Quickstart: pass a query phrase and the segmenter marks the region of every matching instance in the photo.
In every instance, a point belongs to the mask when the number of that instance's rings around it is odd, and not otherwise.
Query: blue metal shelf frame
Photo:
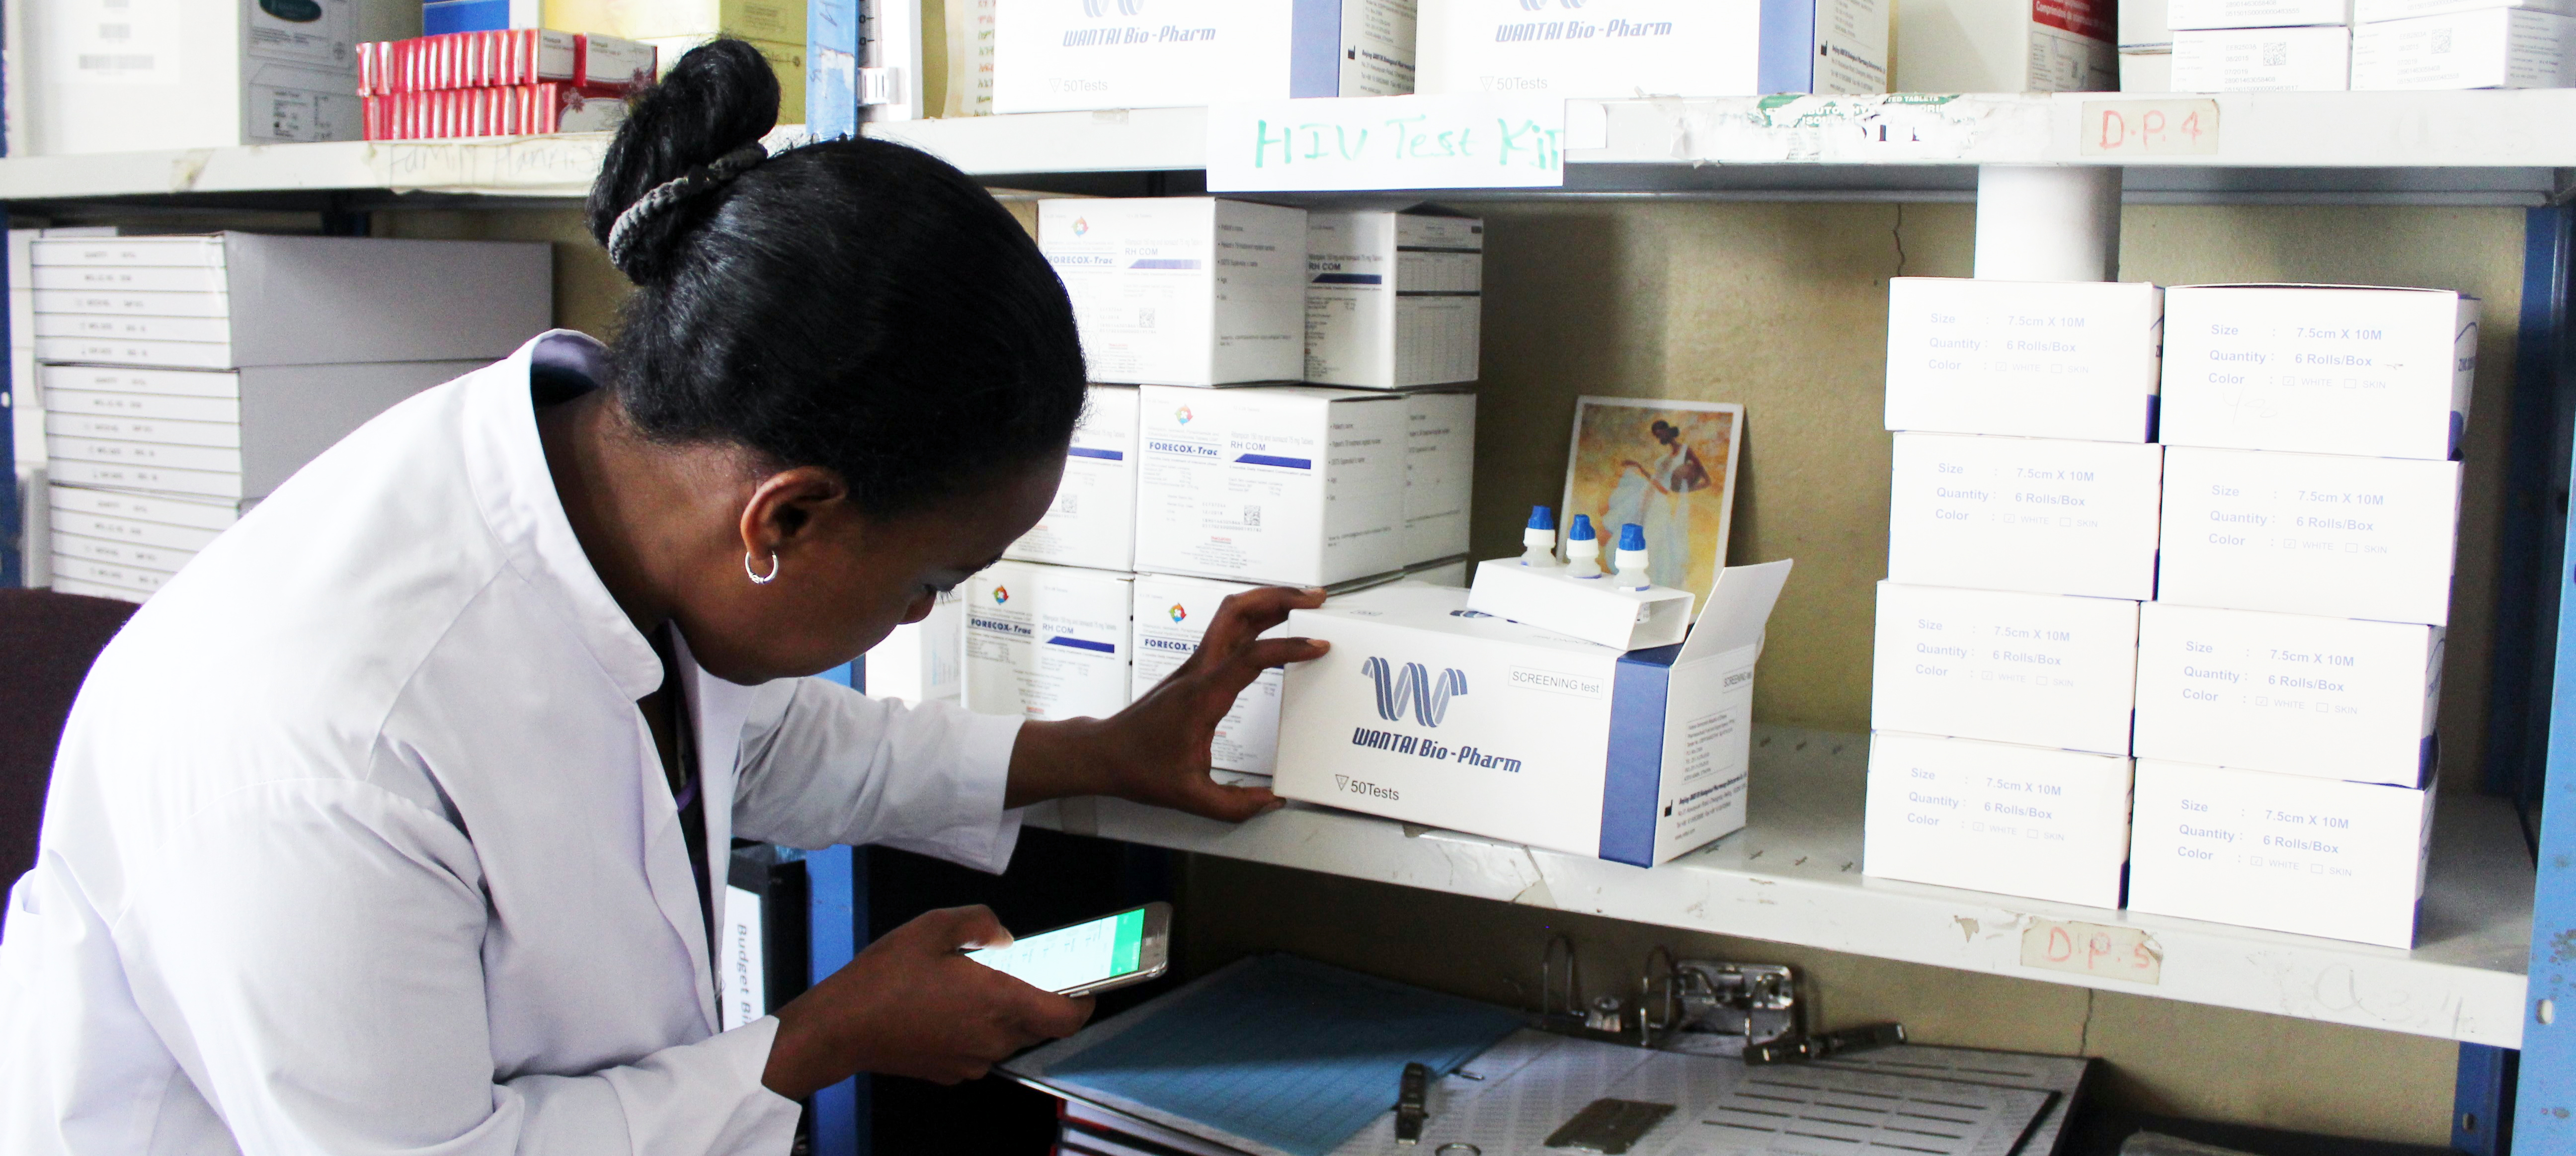
[[[0,588],[16,588],[24,585],[23,559],[20,554],[20,537],[24,520],[20,507],[15,458],[16,384],[14,380],[15,356],[0,360],[0,419],[9,426],[0,433],[0,477],[7,481],[0,489]],[[8,309],[0,309],[0,350],[11,349],[14,338]],[[0,260],[0,302],[5,302],[9,285],[8,261]],[[0,236],[5,236],[9,223],[5,205],[0,205]]]

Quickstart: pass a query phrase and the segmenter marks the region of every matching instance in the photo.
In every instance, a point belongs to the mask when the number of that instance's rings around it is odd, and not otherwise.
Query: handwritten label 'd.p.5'
[[[1506,94],[1474,95],[1275,100],[1210,106],[1207,125],[1207,187],[1214,192],[1557,187],[1563,185],[1563,99]]]
[[[2162,951],[2152,936],[2140,928],[2062,920],[2034,919],[2022,932],[2021,959],[2022,966],[2155,985],[2160,984]]]

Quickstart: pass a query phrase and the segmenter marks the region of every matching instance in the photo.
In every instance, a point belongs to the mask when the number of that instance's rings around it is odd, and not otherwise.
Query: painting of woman
[[[1655,585],[1689,590],[1705,598],[1723,564],[1731,515],[1733,470],[1740,433],[1741,406],[1732,404],[1585,397],[1579,400],[1564,505],[1567,520],[1575,513],[1589,514],[1600,526],[1606,552],[1624,523],[1640,525],[1650,553],[1648,572]]]

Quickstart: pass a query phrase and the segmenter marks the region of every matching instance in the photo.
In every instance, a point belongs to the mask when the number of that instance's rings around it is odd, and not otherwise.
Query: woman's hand
[[[995,1063],[1034,1043],[1071,1034],[1089,1018],[1094,1001],[1051,994],[959,955],[959,949],[1008,945],[1012,938],[986,907],[976,906],[930,911],[872,943],[851,962],[783,1007],[762,1083],[778,1095],[797,1100],[858,1072],[913,1076],[945,1084],[981,1077]]]

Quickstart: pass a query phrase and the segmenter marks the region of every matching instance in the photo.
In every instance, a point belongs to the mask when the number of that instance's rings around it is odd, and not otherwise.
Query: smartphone
[[[1069,996],[1090,995],[1163,976],[1168,966],[1170,904],[1155,901],[1140,907],[1016,939],[1010,946],[969,951],[965,956],[1042,989]]]

